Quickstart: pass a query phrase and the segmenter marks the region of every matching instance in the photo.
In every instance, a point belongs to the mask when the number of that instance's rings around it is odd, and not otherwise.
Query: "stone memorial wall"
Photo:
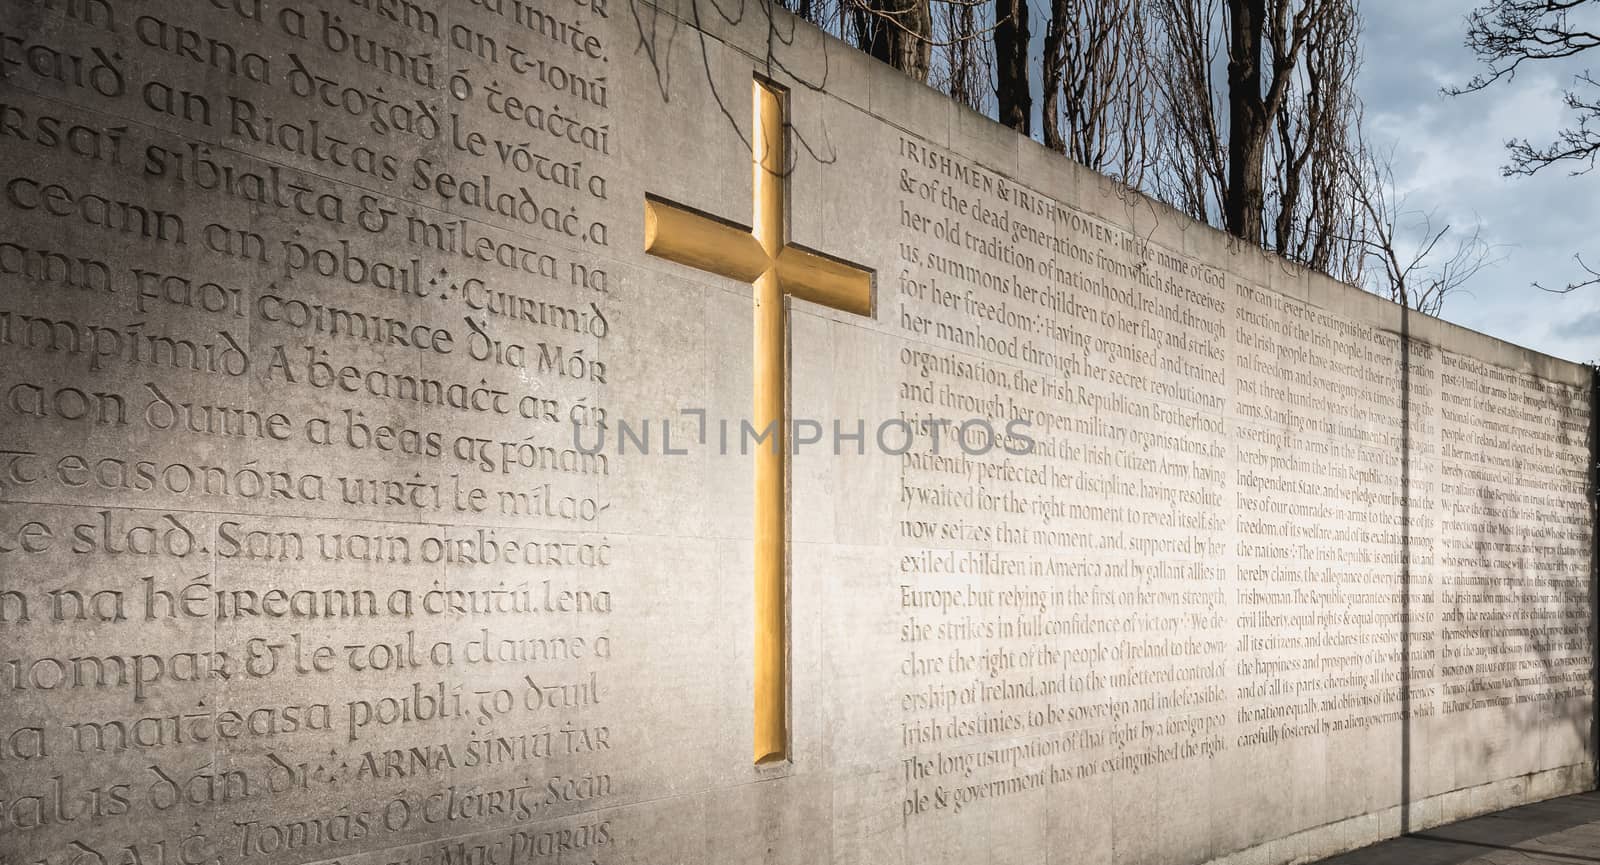
[[[1441,821],[1593,786],[1594,616],[1590,372],[1402,309],[1260,253],[1100,178],[789,18],[752,3],[574,0],[10,0],[0,5],[0,861],[13,865],[745,865],[749,863],[1283,863],[1328,854]],[[772,410],[788,417],[782,460],[762,437]]]

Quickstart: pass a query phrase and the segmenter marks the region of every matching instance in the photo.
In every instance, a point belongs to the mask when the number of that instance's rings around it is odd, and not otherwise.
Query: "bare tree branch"
[[[1600,271],[1591,266],[1582,259],[1581,255],[1573,255],[1578,264],[1590,277],[1569,283],[1565,287],[1555,288],[1549,288],[1537,282],[1533,283],[1534,287],[1547,292],[1558,294],[1567,294],[1583,288],[1600,284]]]
[[[1461,87],[1447,88],[1447,92],[1457,94],[1481,90],[1498,81],[1513,78],[1525,62],[1568,58],[1600,45],[1600,34],[1572,25],[1571,11],[1594,5],[1594,0],[1498,0],[1475,9],[1468,17],[1468,30],[1465,43],[1489,68]]]
[[[1367,289],[1423,313],[1437,315],[1450,295],[1459,292],[1477,273],[1499,261],[1498,250],[1484,239],[1480,222],[1468,232],[1455,231],[1450,223],[1436,228],[1436,212],[1407,209],[1405,198],[1398,194],[1390,157],[1374,154],[1362,147],[1359,160],[1351,166],[1358,172],[1356,181],[1361,193],[1360,204],[1366,216],[1365,233],[1359,238],[1367,257],[1380,267],[1367,270]]]
[[[1585,28],[1574,20],[1575,11],[1600,16],[1600,0],[1497,0],[1474,10],[1469,17],[1465,44],[1487,68],[1464,85],[1444,89],[1453,96],[1479,91],[1503,80],[1512,80],[1525,63],[1568,59],[1600,46],[1600,33]],[[1526,139],[1514,138],[1507,142],[1512,161],[1502,169],[1505,176],[1530,175],[1557,163],[1576,163],[1575,174],[1591,171],[1600,152],[1600,130],[1593,126],[1600,114],[1600,97],[1582,94],[1600,92],[1600,86],[1588,71],[1574,76],[1577,87],[1564,92],[1564,103],[1577,117],[1576,124],[1559,133],[1556,141],[1544,146],[1535,145]]]
[[[1600,46],[1600,34],[1590,22],[1600,21],[1600,0],[1495,0],[1477,8],[1469,16],[1465,43],[1487,68],[1464,85],[1445,89],[1446,94],[1459,95],[1482,90],[1497,82],[1512,80],[1525,64],[1574,58]],[[1511,161],[1501,169],[1504,176],[1530,176],[1557,164],[1571,165],[1573,176],[1593,171],[1600,156],[1600,94],[1600,82],[1587,71],[1575,75],[1573,88],[1564,93],[1564,105],[1577,116],[1574,123],[1558,133],[1555,141],[1542,146],[1516,136],[1506,142]],[[1600,274],[1575,256],[1588,278],[1576,279],[1563,288],[1549,288],[1536,282],[1533,287],[1555,293],[1567,293],[1600,283]]]
[[[1042,132],[1045,144],[1087,166],[1135,187],[1141,185],[1151,161],[1149,140],[1152,110],[1149,31],[1147,25],[1148,3],[1123,0],[1053,0],[1044,43]]]
[[[1158,197],[1200,219],[1276,251],[1280,255],[1348,281],[1359,281],[1367,258],[1354,238],[1364,215],[1356,203],[1349,164],[1362,112],[1354,81],[1360,66],[1360,18],[1353,0],[1144,0],[1152,9],[1149,42],[1157,104],[1151,108],[1151,166],[1147,188]],[[1248,21],[1234,17],[1243,4]],[[1259,22],[1259,40],[1248,24]]]

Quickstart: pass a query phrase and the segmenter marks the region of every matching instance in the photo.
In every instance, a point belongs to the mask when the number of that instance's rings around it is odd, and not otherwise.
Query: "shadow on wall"
[[[629,0],[638,38],[635,49],[652,67],[663,103],[673,101],[674,51],[698,51],[698,65],[705,84],[730,129],[749,147],[747,90],[724,92],[711,68],[712,49],[704,28],[729,28],[743,25],[747,15],[761,15],[767,31],[765,56],[757,58],[767,76],[784,78],[816,92],[828,87],[834,51],[855,51],[842,43],[821,39],[822,52],[808,52],[795,48],[799,20],[758,0],[663,0],[659,5],[643,0]],[[1504,676],[1538,677],[1547,682],[1572,671],[1573,646],[1563,647],[1561,636],[1547,631],[1551,624],[1570,620],[1564,608],[1580,605],[1587,622],[1589,696],[1520,704],[1502,706],[1471,710],[1498,712],[1511,734],[1548,735],[1554,723],[1587,743],[1589,760],[1600,756],[1600,718],[1594,710],[1594,699],[1600,692],[1600,668],[1593,663],[1596,642],[1595,603],[1600,593],[1600,518],[1591,522],[1596,534],[1588,543],[1591,572],[1585,591],[1557,590],[1546,600],[1559,606],[1531,627],[1547,628],[1518,637],[1503,632],[1471,641],[1485,649],[1478,659],[1451,659],[1471,663],[1488,663],[1496,659],[1537,659],[1536,669],[1513,669]],[[1401,488],[1401,688],[1400,775],[1401,834],[1412,834],[1413,752],[1413,538],[1411,526],[1413,455],[1413,378],[1412,310],[1401,305],[1400,340]],[[1524,545],[1512,554],[1494,549],[1497,540],[1478,519],[1474,556],[1503,563],[1503,570],[1530,576],[1538,559]],[[821,120],[811,138],[799,128],[790,128],[790,159],[797,159],[802,151],[822,165],[839,161]],[[1600,436],[1592,417],[1588,434],[1589,470],[1588,497],[1593,515],[1600,486]],[[1544,397],[1556,416],[1565,421],[1573,417],[1569,394],[1559,386],[1545,384]],[[1461,858],[1427,858],[1427,862],[1458,862],[1483,853],[1477,842],[1447,839],[1437,831],[1412,837],[1420,842],[1450,840],[1463,846]],[[1500,593],[1499,604],[1518,604],[1517,591],[1536,587],[1509,585],[1498,579],[1481,588]],[[1495,742],[1478,742],[1477,752],[1465,758],[1476,764],[1490,763],[1499,753]],[[1479,505],[1487,514],[1499,507],[1487,483],[1477,484]],[[1434,682],[1444,685],[1442,640],[1434,661]],[[1579,444],[1576,429],[1562,426],[1560,445]],[[1600,398],[1600,375],[1591,375],[1590,411]],[[1439,551],[1429,547],[1430,567],[1442,576],[1444,568],[1437,561]],[[1492,694],[1492,690],[1443,696],[1468,700]],[[1451,611],[1458,616],[1468,612],[1454,590]],[[1445,586],[1436,580],[1428,586],[1437,592]],[[1464,683],[1483,678],[1474,672]],[[1480,564],[1476,570],[1486,574],[1490,567]]]
[[[1410,805],[1412,801],[1412,695],[1411,644],[1412,623],[1411,592],[1412,585],[1411,486],[1410,479],[1412,463],[1411,436],[1412,380],[1411,309],[1402,303],[1400,337],[1401,424],[1401,580],[1401,731],[1400,754],[1401,783],[1400,796],[1400,834],[1405,835],[1411,832]]]
[[[1600,417],[1596,416],[1600,408],[1600,363],[1591,363],[1588,407],[1589,459],[1589,483],[1587,491],[1589,497],[1592,538],[1589,547],[1591,574],[1589,583],[1591,603],[1594,608],[1590,631],[1593,674],[1591,693],[1591,723],[1589,756],[1596,764],[1595,788],[1600,789],[1600,707],[1595,706],[1600,697]]]
[[[1481,583],[1443,582],[1452,567],[1434,561],[1438,579],[1428,587],[1436,591],[1451,590],[1448,625],[1478,632],[1470,641],[1475,655],[1446,659],[1443,652],[1451,643],[1441,639],[1434,666],[1438,685],[1483,683],[1530,678],[1545,684],[1540,695],[1585,687],[1589,693],[1520,703],[1516,682],[1443,696],[1447,700],[1467,701],[1497,697],[1510,698],[1510,703],[1471,710],[1496,712],[1510,741],[1540,741],[1562,730],[1586,744],[1587,758],[1594,761],[1600,752],[1600,720],[1595,711],[1595,696],[1600,693],[1600,667],[1596,667],[1596,610],[1600,584],[1600,526],[1594,519],[1600,480],[1600,431],[1594,428],[1592,413],[1600,383],[1592,378],[1588,396],[1591,409],[1587,434],[1578,432],[1570,389],[1540,380],[1539,384],[1548,410],[1558,421],[1558,447],[1582,446],[1587,454],[1587,495],[1592,536],[1572,538],[1563,524],[1532,516],[1526,503],[1510,503],[1521,512],[1510,516],[1488,482],[1474,482],[1479,513],[1473,516],[1472,572],[1488,579]],[[1402,626],[1401,834],[1412,834],[1410,808],[1413,798],[1412,659],[1411,655],[1412,537],[1409,527],[1411,498],[1412,442],[1410,310],[1402,308],[1402,491],[1402,515],[1408,528],[1402,535]],[[1537,577],[1566,575],[1539,568],[1553,554],[1532,549],[1551,546],[1581,549],[1590,570],[1581,583],[1550,586],[1538,584]],[[1469,840],[1452,829],[1414,835],[1417,840],[1463,844],[1460,858],[1440,858],[1431,850],[1426,862],[1458,862],[1482,854],[1485,846],[1512,851],[1517,848]],[[1481,628],[1466,614],[1527,609],[1530,605],[1539,615],[1532,620],[1479,620]],[[1442,672],[1447,661],[1459,666],[1513,662],[1512,669],[1447,677]],[[1471,766],[1491,764],[1501,752],[1495,741],[1480,741],[1474,753],[1461,757]],[[1493,531],[1495,525],[1535,522],[1543,532],[1530,536],[1526,528],[1513,533]],[[1462,593],[1489,594],[1493,605],[1463,603]],[[1579,617],[1583,623],[1581,634],[1563,633]],[[1543,486],[1518,486],[1533,494],[1548,492]],[[1553,555],[1564,564],[1579,564],[1559,551]],[[1600,817],[1591,811],[1577,823]],[[1529,770],[1556,768],[1541,764]],[[1580,671],[1581,681],[1569,678]]]
[[[1567,728],[1575,739],[1587,743],[1589,760],[1596,757],[1594,696],[1596,620],[1594,571],[1596,534],[1586,538],[1563,537],[1565,526],[1540,520],[1539,527],[1546,532],[1532,538],[1512,538],[1519,542],[1512,571],[1522,577],[1521,585],[1509,587],[1497,584],[1493,587],[1502,591],[1549,592],[1536,609],[1543,615],[1530,627],[1539,629],[1519,639],[1505,633],[1489,645],[1507,656],[1538,661],[1533,673],[1544,682],[1558,681],[1554,690],[1567,690],[1580,685],[1589,689],[1587,698],[1581,696],[1524,705],[1532,709],[1502,713],[1518,730],[1549,735],[1556,726]],[[1572,394],[1560,385],[1539,381],[1547,408],[1558,419],[1560,447],[1582,446],[1588,455],[1587,496],[1592,518],[1596,492],[1595,480],[1596,460],[1592,413],[1588,434],[1581,437],[1573,427]],[[1586,550],[1590,572],[1580,585],[1538,586],[1534,578],[1548,575],[1569,576],[1565,570],[1555,574],[1538,569],[1540,562],[1550,559],[1549,553],[1535,554],[1530,546],[1568,546]],[[1478,488],[1480,505],[1487,513],[1500,507],[1485,485]],[[1496,539],[1481,531],[1476,538],[1478,550],[1492,550]],[[1584,628],[1580,635],[1560,633],[1581,617]],[[1558,553],[1557,557],[1563,564],[1578,565],[1577,561]],[[1588,653],[1588,664],[1574,665],[1573,659]],[[1583,681],[1560,678],[1572,676],[1577,666]],[[1548,492],[1543,487],[1527,487],[1532,493]],[[1492,756],[1486,746],[1480,756],[1484,760]],[[1525,606],[1518,597],[1511,597],[1516,606]],[[1517,669],[1513,674],[1525,677],[1529,672]],[[1461,611],[1459,598],[1453,607]]]
[[[727,93],[711,69],[712,52],[706,27],[739,27],[748,15],[760,15],[766,28],[765,55],[757,59],[765,76],[793,82],[809,90],[820,92],[827,90],[835,51],[855,50],[829,39],[820,40],[822,52],[808,52],[795,48],[796,32],[804,25],[799,19],[761,0],[633,0],[629,4],[638,37],[635,53],[643,56],[653,69],[663,103],[673,102],[673,58],[675,50],[697,48],[699,64],[707,88],[729,127],[750,150],[753,146],[746,131],[750,114],[748,87]],[[787,150],[791,163],[784,172],[786,177],[801,151],[820,164],[833,164],[840,158],[828,138],[826,125],[819,122],[820,132],[810,137],[798,127],[788,129],[790,146]]]

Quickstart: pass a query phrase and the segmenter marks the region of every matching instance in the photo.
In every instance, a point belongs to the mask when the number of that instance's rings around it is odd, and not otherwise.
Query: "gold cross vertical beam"
[[[754,471],[754,690],[755,694],[754,759],[757,764],[783,759],[787,756],[786,595],[786,460],[787,340],[783,293],[776,267],[768,267],[754,282],[753,422],[757,430],[774,429],[773,447],[756,449]],[[757,82],[753,91],[753,234],[770,261],[775,263],[785,242],[784,157],[781,95]]]
[[[864,316],[872,315],[871,272],[787,244],[785,193],[786,173],[784,93],[757,78],[753,86],[752,165],[752,229],[748,232],[656,198],[645,201],[645,252],[754,285],[753,424],[758,433],[770,430],[773,436],[756,449],[754,473],[754,759],[757,764],[783,760],[788,757],[787,704],[787,415],[788,387],[785,294]]]

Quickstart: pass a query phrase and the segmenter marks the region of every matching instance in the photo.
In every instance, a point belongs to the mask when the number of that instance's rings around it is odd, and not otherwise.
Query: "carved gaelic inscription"
[[[629,557],[607,534],[616,459],[575,451],[569,428],[604,416],[619,323],[607,258],[617,211],[607,185],[622,141],[613,120],[606,4],[584,0],[541,5],[284,2],[152,3],[127,0],[27,1],[0,8],[0,493],[0,859],[21,864],[305,862],[411,845],[412,862],[494,848],[526,861],[600,859],[621,838],[598,810],[630,789],[618,752],[631,735],[615,669],[640,652],[612,623],[632,603],[613,576]]]

